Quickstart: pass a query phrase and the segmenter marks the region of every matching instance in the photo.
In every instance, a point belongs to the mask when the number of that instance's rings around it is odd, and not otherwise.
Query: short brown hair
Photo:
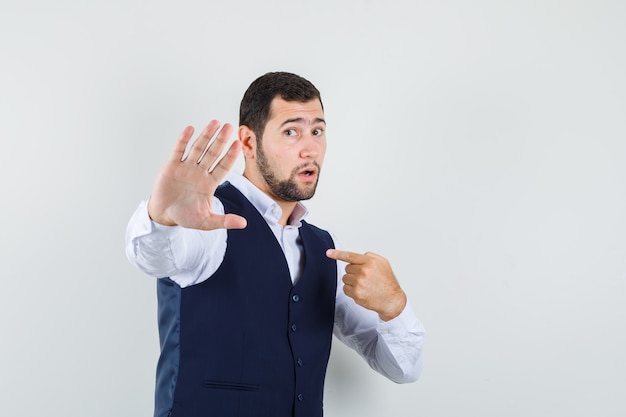
[[[292,101],[307,102],[317,98],[323,107],[320,93],[316,87],[309,81],[298,75],[286,72],[269,72],[259,77],[249,86],[242,99],[240,106],[239,125],[244,125],[250,128],[255,134],[259,141],[262,137],[265,126],[270,117],[271,103],[274,98],[278,96],[287,101]]]

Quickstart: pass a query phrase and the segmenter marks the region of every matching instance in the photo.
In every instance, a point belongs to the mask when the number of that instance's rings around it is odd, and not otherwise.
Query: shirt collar
[[[229,182],[242,193],[265,219],[277,224],[282,214],[282,210],[278,204],[270,197],[258,188],[241,174],[230,172],[225,179]],[[308,215],[308,210],[304,204],[298,201],[288,221],[288,226],[301,227],[301,221]]]

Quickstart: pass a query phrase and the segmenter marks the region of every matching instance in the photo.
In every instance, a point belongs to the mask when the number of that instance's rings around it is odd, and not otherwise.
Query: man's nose
[[[311,159],[315,158],[319,155],[321,146],[320,141],[319,143],[319,138],[312,135],[308,135],[304,139],[302,148],[300,152],[300,157],[307,159]]]

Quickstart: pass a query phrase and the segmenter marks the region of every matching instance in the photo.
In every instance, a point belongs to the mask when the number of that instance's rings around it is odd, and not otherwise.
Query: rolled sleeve
[[[339,340],[359,353],[369,365],[373,369],[395,382],[402,383],[415,382],[422,373],[422,353],[424,341],[424,327],[416,317],[409,303],[398,317],[386,322],[382,321],[377,314],[358,305],[341,291],[336,303],[335,324],[335,335]]]
[[[166,226],[153,222],[149,217],[146,200],[140,204],[129,221],[126,231],[126,254],[130,262],[141,271],[157,278],[168,277],[183,287],[199,283],[205,280],[215,272],[221,263],[225,254],[227,233],[225,229],[206,231],[185,228],[178,226]],[[223,213],[223,206],[218,199],[214,199],[213,204],[214,211]]]
[[[377,330],[389,355],[383,353],[381,356],[382,360],[394,361],[382,367],[389,369],[390,379],[400,383],[417,381],[421,375],[423,366],[422,354],[425,333],[423,325],[417,318],[410,304],[407,303],[406,307],[398,317],[386,322],[380,320],[378,326]]]

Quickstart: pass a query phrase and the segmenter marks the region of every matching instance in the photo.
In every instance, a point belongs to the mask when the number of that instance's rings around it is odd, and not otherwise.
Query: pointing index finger
[[[328,249],[326,252],[326,256],[332,259],[354,264],[362,263],[362,259],[364,255],[348,251],[339,250],[335,249]]]

